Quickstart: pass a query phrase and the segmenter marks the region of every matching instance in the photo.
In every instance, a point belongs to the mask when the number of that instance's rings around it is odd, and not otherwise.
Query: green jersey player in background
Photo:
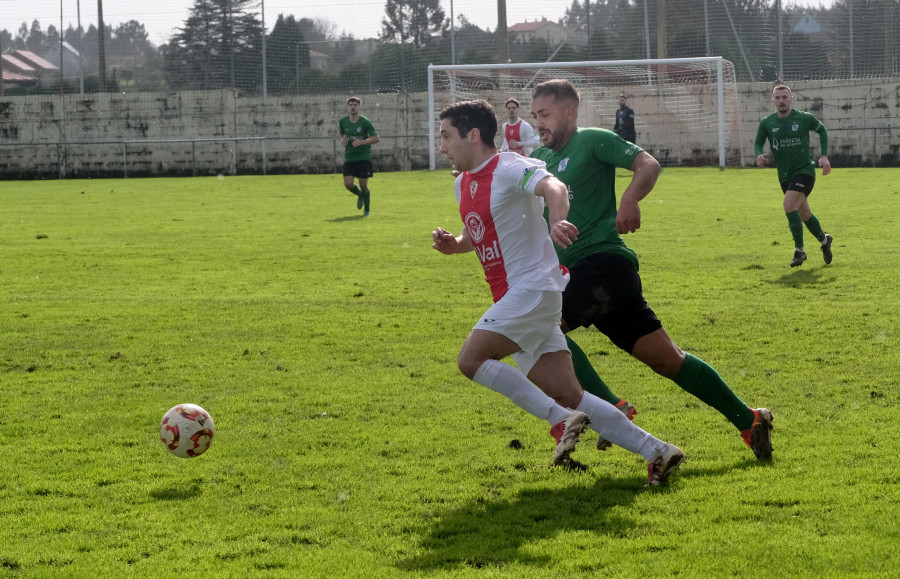
[[[350,97],[347,101],[347,107],[348,115],[339,120],[339,129],[342,143],[345,148],[345,161],[343,167],[344,185],[346,189],[357,196],[357,209],[364,209],[364,216],[368,216],[370,211],[370,193],[367,183],[369,178],[373,176],[373,168],[371,160],[371,145],[380,141],[373,124],[365,117],[360,115],[361,100],[357,97]],[[358,188],[354,183],[355,178],[359,180]]]
[[[620,235],[635,231],[641,226],[639,203],[652,189],[660,173],[659,163],[650,154],[606,129],[577,127],[580,94],[568,80],[557,79],[540,83],[532,91],[532,115],[544,146],[532,152],[532,157],[545,161],[547,170],[568,186],[570,199],[568,218],[578,229],[578,238],[566,249],[556,248],[560,263],[569,269],[571,278],[563,294],[562,331],[594,325],[616,345],[722,414],[739,430],[741,437],[759,460],[771,459],[772,413],[766,408],[751,409],[734,393],[715,370],[703,360],[680,349],[671,339],[643,297],[636,254],[626,246]],[[583,351],[570,340],[569,345],[578,379],[584,389],[615,405],[629,417],[634,414],[634,406],[614,395],[596,374]],[[615,173],[617,166],[635,173],[622,195],[618,211],[616,207]]]
[[[831,165],[827,156],[828,146],[828,137],[826,128],[814,115],[792,109],[793,98],[792,91],[787,85],[779,84],[773,88],[771,99],[777,111],[760,122],[754,146],[758,166],[763,167],[768,163],[764,150],[765,140],[769,141],[777,169],[779,181],[784,193],[783,205],[795,245],[795,250],[790,267],[800,266],[807,259],[803,239],[804,224],[820,243],[825,264],[831,264],[833,237],[824,231],[809,205],[808,198],[814,187],[816,175],[809,148],[809,132],[813,131],[819,134],[821,154],[818,162],[824,176],[830,173]]]

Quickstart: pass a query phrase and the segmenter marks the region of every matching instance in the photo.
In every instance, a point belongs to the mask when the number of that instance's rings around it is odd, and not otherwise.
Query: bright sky
[[[334,23],[336,33],[348,32],[358,39],[378,36],[384,14],[385,0],[264,0],[266,26],[270,30],[279,14],[293,15],[297,18],[320,18]],[[22,22],[27,22],[30,29],[33,20],[38,20],[44,32],[51,23],[59,29],[61,10],[63,29],[77,26],[79,6],[82,26],[86,29],[91,24],[97,24],[98,3],[90,0],[0,0],[0,29],[5,29],[16,36]],[[184,23],[195,0],[107,0],[103,2],[104,22],[109,28],[133,19],[144,24],[149,34],[149,39],[156,44],[164,43],[174,31]],[[555,21],[560,19],[573,0],[543,0],[539,2],[519,0],[507,0],[507,21],[509,25],[525,21],[535,21],[543,17]],[[453,0],[453,12],[456,19],[462,14],[475,24],[483,28],[495,29],[497,16],[496,3],[479,0]],[[830,6],[835,0],[784,0],[784,4],[815,7]],[[449,18],[451,10],[451,0],[440,0]]]

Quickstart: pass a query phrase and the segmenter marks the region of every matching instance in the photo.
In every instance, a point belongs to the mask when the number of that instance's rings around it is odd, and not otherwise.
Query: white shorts
[[[490,331],[503,335],[517,344],[522,349],[512,357],[521,372],[526,376],[541,356],[546,353],[568,350],[565,337],[560,328],[562,300],[562,293],[557,291],[522,290],[507,292],[501,299],[488,309],[473,329]]]

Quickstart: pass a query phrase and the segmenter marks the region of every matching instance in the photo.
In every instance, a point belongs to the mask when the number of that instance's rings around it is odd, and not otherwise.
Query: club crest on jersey
[[[469,185],[470,193],[471,197],[474,198],[476,194],[478,187],[478,182],[474,180],[472,180]]]
[[[476,243],[480,243],[485,233],[485,226],[480,216],[475,212],[471,212],[464,218],[465,225],[472,239]]]
[[[793,132],[797,132],[799,129],[799,125],[798,123],[794,123],[793,125],[792,123],[792,130]]]
[[[362,131],[362,127],[360,126],[356,128],[358,134],[359,133]]]
[[[558,167],[558,171],[560,172],[565,171],[569,161],[568,157],[559,162]]]

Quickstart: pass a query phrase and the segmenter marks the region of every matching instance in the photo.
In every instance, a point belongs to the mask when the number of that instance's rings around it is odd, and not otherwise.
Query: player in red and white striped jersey
[[[500,150],[501,152],[512,151],[528,157],[534,149],[541,145],[541,140],[531,125],[517,116],[520,104],[516,98],[509,98],[505,103],[508,121],[503,123],[501,129],[503,140]]]
[[[568,275],[560,268],[552,243],[566,248],[576,240],[579,231],[566,220],[569,205],[567,188],[546,170],[543,163],[512,153],[498,153],[494,144],[497,124],[493,109],[486,101],[466,101],[446,107],[441,113],[441,151],[460,172],[454,185],[464,227],[459,237],[439,227],[432,232],[433,248],[445,254],[477,252],[495,301],[478,322],[462,346],[457,365],[465,376],[510,398],[518,406],[550,423],[558,442],[553,464],[566,464],[583,428],[588,425],[613,443],[648,459],[649,484],[662,484],[684,459],[684,452],[635,426],[614,406],[583,390],[577,381],[564,335],[560,329],[562,294]],[[548,208],[550,235],[543,217],[543,205],[538,197],[542,197]],[[499,361],[508,356],[513,356],[520,371]]]

